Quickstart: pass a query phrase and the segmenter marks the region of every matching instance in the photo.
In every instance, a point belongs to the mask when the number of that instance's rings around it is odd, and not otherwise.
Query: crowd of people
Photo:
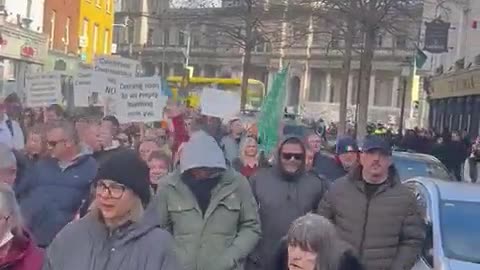
[[[20,103],[12,105],[10,100],[5,100],[0,107],[0,216],[0,269],[31,270],[96,270],[100,269],[187,270],[273,270],[279,269],[302,270],[359,270],[410,269],[417,260],[425,237],[423,218],[414,194],[400,183],[392,162],[391,146],[381,136],[369,135],[360,146],[352,137],[340,137],[336,145],[336,158],[326,158],[321,153],[322,138],[314,131],[303,137],[283,133],[277,149],[271,156],[260,153],[255,125],[247,127],[237,117],[226,122],[174,104],[169,104],[164,111],[165,118],[156,123],[142,124],[136,123],[120,124],[114,116],[81,115],[69,118],[57,104],[42,110],[23,110]]]

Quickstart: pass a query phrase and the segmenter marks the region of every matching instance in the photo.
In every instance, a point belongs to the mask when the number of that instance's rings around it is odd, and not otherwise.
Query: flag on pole
[[[276,74],[271,87],[261,106],[260,115],[258,122],[258,132],[260,145],[260,149],[266,154],[270,154],[273,149],[275,149],[278,141],[280,122],[282,118],[285,99],[286,95],[285,90],[285,86],[287,73],[287,69],[284,69]]]
[[[425,63],[428,57],[427,56],[421,49],[417,48],[415,58],[415,66],[417,69],[421,69]]]

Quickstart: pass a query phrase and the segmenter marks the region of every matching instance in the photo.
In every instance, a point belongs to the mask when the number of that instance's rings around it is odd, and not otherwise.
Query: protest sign
[[[201,95],[200,99],[201,113],[204,115],[222,118],[227,118],[233,117],[240,112],[240,94],[236,92],[221,90],[210,88],[204,88]]]
[[[44,107],[53,104],[63,104],[63,96],[61,90],[61,73],[51,72],[53,73],[42,73],[27,75],[25,85],[27,106],[32,107]]]
[[[108,82],[106,76],[102,73],[97,72],[90,70],[80,71],[75,75],[73,80],[74,96],[74,102],[75,106],[79,107],[98,106],[102,106],[102,98],[107,87]]]
[[[111,75],[119,77],[136,77],[140,66],[139,62],[135,60],[131,59],[113,56],[104,56],[95,58],[94,63],[94,71],[100,72]]]
[[[145,77],[143,78],[127,78],[117,79],[117,85],[116,89],[117,93],[117,97],[115,101],[115,114],[121,123],[136,122],[149,122],[162,120],[163,110],[169,97],[161,95],[161,81],[156,77]]]

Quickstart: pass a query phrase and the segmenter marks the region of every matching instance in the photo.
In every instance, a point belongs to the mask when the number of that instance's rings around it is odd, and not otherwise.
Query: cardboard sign
[[[163,114],[163,110],[167,103],[168,97],[161,94],[161,81],[156,77],[147,77],[143,78],[127,78],[117,79],[115,110],[115,114],[121,123],[136,122],[144,122],[161,121]]]
[[[95,58],[94,63],[94,71],[100,72],[114,76],[121,77],[136,77],[138,73],[140,65],[138,61],[131,59],[113,56],[104,56]]]
[[[53,73],[43,73],[27,75],[26,78],[26,89],[25,87],[27,106],[30,107],[43,107],[48,106],[52,104],[63,104],[63,96],[61,90],[61,73],[51,72]]]
[[[103,95],[105,94],[107,86],[107,77],[102,73],[97,72],[89,70],[84,71],[80,71],[75,75],[73,79],[74,99],[74,103],[76,107],[102,106]]]
[[[200,100],[201,112],[204,115],[227,119],[236,116],[240,111],[240,94],[236,92],[221,90],[210,88],[204,88],[202,92]]]

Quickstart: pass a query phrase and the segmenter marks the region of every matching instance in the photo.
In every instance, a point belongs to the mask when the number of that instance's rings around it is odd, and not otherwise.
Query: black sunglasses
[[[292,158],[296,160],[303,160],[305,157],[305,155],[301,153],[282,153],[282,158],[286,160],[291,160]]]

